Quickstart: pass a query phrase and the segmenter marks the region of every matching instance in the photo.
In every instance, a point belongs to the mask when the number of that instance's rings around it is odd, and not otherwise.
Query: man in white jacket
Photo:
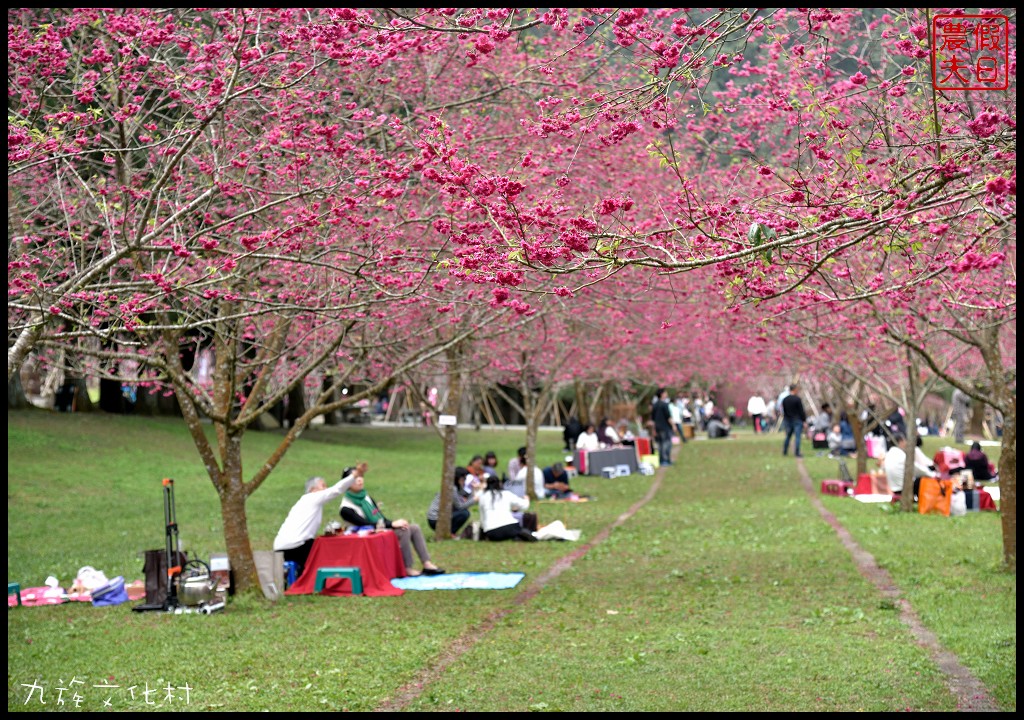
[[[283,551],[285,560],[295,562],[300,576],[323,520],[322,514],[324,505],[333,500],[342,496],[351,486],[357,476],[362,476],[366,469],[366,463],[362,463],[356,467],[345,470],[342,479],[329,488],[322,477],[313,477],[306,481],[304,493],[293,506],[278,532],[273,545],[274,551]]]

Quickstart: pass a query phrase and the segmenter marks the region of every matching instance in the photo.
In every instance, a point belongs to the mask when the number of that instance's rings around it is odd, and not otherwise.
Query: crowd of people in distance
[[[852,425],[846,413],[835,414],[828,403],[824,403],[816,415],[808,416],[801,399],[799,387],[795,384],[787,387],[775,402],[782,419],[783,442],[782,453],[788,455],[791,440],[795,457],[801,457],[801,438],[807,436],[821,455],[826,449],[830,458],[840,458],[856,454],[857,446]],[[899,498],[904,490],[906,465],[909,457],[907,424],[902,410],[898,407],[879,413],[874,403],[869,402],[857,418],[863,435],[883,444],[884,452],[878,460],[893,495]],[[932,430],[920,420],[915,421],[916,439],[912,460],[913,493],[916,501],[922,479],[947,477],[969,471],[970,479],[997,484],[999,478],[994,466],[982,450],[979,442],[975,441],[967,454],[950,447],[943,449],[961,458],[956,466],[941,469],[923,452],[923,437]],[[755,419],[755,432],[763,432],[766,428],[760,421],[768,411],[760,396],[753,396],[747,407],[752,417],[761,416]]]
[[[730,438],[740,413],[735,406],[722,407],[708,395],[695,394],[691,396],[681,391],[672,394],[667,388],[661,387],[652,396],[649,410],[644,418],[638,417],[633,421],[624,418],[614,421],[606,417],[597,424],[581,424],[576,417],[571,417],[564,426],[564,446],[567,453],[577,449],[587,451],[622,445],[633,445],[639,437],[652,440],[652,451],[658,454],[658,465],[671,465],[672,445],[685,443],[698,432],[706,432],[708,439]],[[761,431],[761,414],[755,418],[757,431]]]
[[[468,463],[455,469],[451,487],[435,494],[426,512],[427,525],[437,532],[443,502],[450,503],[450,530],[453,536],[496,541],[511,540],[534,541],[538,517],[530,511],[531,499],[584,500],[571,486],[576,473],[571,453],[563,461],[529,467],[526,447],[521,447],[503,468],[495,451],[473,456]],[[903,494],[906,465],[910,456],[906,420],[899,408],[879,413],[871,402],[853,420],[824,402],[816,413],[808,414],[799,385],[793,383],[769,402],[761,392],[751,395],[745,409],[755,435],[778,429],[783,434],[782,454],[802,457],[802,441],[809,440],[818,454],[840,459],[857,453],[853,423],[858,423],[864,437],[879,437],[885,453],[875,455],[894,495]],[[311,477],[279,529],[273,547],[300,568],[304,566],[323,522],[323,507],[338,500],[340,518],[348,528],[386,529],[395,532],[408,576],[445,573],[432,561],[421,527],[404,518],[389,519],[366,489],[366,463],[345,469],[340,480],[330,487],[322,477]],[[673,445],[686,443],[697,427],[711,439],[729,438],[738,414],[733,406],[724,411],[709,398],[687,397],[680,391],[673,400],[667,388],[657,388],[645,418],[613,420],[605,416],[600,422],[583,424],[573,416],[564,425],[563,436],[566,453],[635,444],[641,438],[650,439],[660,466],[673,465]],[[976,441],[967,453],[955,451],[963,461],[949,473],[968,471],[975,481],[998,483],[998,473]],[[946,465],[940,467],[922,451],[922,436],[931,429],[918,421],[912,429],[919,429],[912,459],[915,498],[923,477],[948,477]],[[961,412],[966,401],[959,397],[952,414]],[[480,518],[473,522],[473,508]]]

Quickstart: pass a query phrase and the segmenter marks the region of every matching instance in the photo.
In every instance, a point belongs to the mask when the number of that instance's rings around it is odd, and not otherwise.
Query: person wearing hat
[[[578,472],[574,464],[574,458],[571,454],[564,457],[564,466],[566,473],[570,479],[578,476]]]

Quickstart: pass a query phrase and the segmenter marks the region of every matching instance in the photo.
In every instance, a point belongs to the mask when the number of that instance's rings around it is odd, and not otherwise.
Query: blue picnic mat
[[[476,573],[450,573],[432,576],[424,575],[392,579],[391,584],[395,587],[404,590],[455,590],[470,589],[487,590],[508,589],[516,586],[525,575],[524,573],[474,572]]]

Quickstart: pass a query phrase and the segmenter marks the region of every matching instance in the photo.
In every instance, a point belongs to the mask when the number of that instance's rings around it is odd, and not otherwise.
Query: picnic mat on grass
[[[863,503],[887,503],[892,502],[893,496],[888,494],[863,494],[852,496],[857,500]],[[984,486],[980,489],[986,490],[993,500],[998,502],[1000,495],[998,486]]]
[[[466,589],[489,590],[509,589],[516,586],[526,574],[522,573],[469,572],[471,573],[450,573],[432,576],[424,575],[413,577],[397,578],[391,580],[392,585],[403,590],[461,590]]]
[[[41,585],[41,587],[21,588],[22,606],[27,607],[61,604],[68,602],[86,602],[91,603],[91,594],[87,592],[72,594],[64,593],[59,587],[55,590]],[[125,583],[125,588],[129,601],[135,601],[146,598],[145,581],[137,580],[130,583]],[[8,607],[17,607],[17,596],[11,592],[8,596]]]
[[[854,499],[864,503],[891,503],[893,499],[893,494],[861,494],[859,495],[853,495]]]

